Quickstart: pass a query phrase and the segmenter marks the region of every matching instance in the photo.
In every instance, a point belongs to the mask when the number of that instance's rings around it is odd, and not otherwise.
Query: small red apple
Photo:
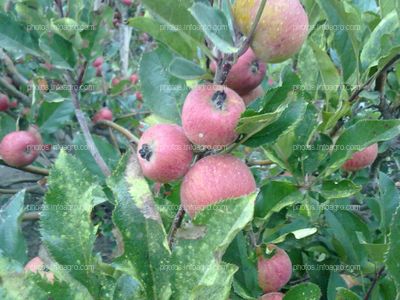
[[[133,74],[130,76],[130,80],[133,85],[136,85],[138,82],[139,78],[137,74],[135,74],[137,73]]]
[[[122,3],[127,6],[131,6],[132,4],[132,0],[122,0]]]
[[[266,65],[256,57],[254,53],[250,47],[238,60],[232,67],[226,79],[225,84],[230,88],[236,91],[240,95],[244,95],[248,93],[257,87],[262,81],[266,73]],[[212,62],[210,66],[211,70],[215,72],[216,68],[216,63]]]
[[[248,105],[252,102],[258,98],[262,97],[264,95],[264,91],[261,85],[260,85],[254,89],[247,94],[243,95],[242,98],[245,104]]]
[[[176,180],[185,175],[189,168],[193,157],[192,146],[184,134],[182,129],[180,126],[168,124],[162,124],[153,126],[145,131],[139,141],[137,154],[144,176],[145,176],[157,182],[165,183]]]
[[[350,159],[346,161],[342,167],[345,171],[351,172],[360,170],[369,166],[374,162],[377,157],[378,153],[378,144],[373,144],[368,147],[364,149],[361,151],[354,153]]]
[[[280,290],[290,279],[292,274],[292,264],[290,258],[284,250],[272,244],[270,244],[266,247],[270,250],[274,250],[275,252],[271,258],[265,258],[261,255],[258,259],[258,277],[259,285],[265,293],[276,292]]]
[[[182,122],[185,133],[189,140],[193,143],[209,147],[223,147],[230,144],[235,141],[238,136],[235,129],[241,115],[245,110],[245,105],[241,97],[233,90],[224,86],[211,84],[196,86],[187,96],[182,111]]]
[[[136,91],[135,95],[137,100],[141,101],[142,99],[143,101],[143,97],[141,92],[140,91]]]
[[[109,108],[105,107],[103,107],[94,115],[92,119],[93,123],[97,123],[99,121],[106,120],[111,121],[113,120],[113,116],[112,112]]]
[[[98,57],[93,61],[92,66],[96,68],[101,67],[104,62],[104,58],[101,56],[99,57]]]
[[[2,140],[0,144],[0,154],[2,158],[8,165],[16,167],[22,167],[30,164],[37,158],[40,153],[42,146],[42,140],[39,133],[32,130],[34,129],[30,129],[27,131],[18,131],[12,132],[6,135]]]
[[[50,283],[54,283],[54,274],[51,272],[47,270],[43,261],[39,257],[35,257],[32,259],[25,265],[24,270],[25,272],[29,272],[38,273],[43,277],[45,276]]]
[[[121,81],[121,79],[117,77],[114,77],[112,80],[112,85],[114,86],[118,85]]]
[[[282,300],[284,296],[285,295],[279,292],[274,292],[272,293],[264,294],[261,298],[260,300]]]
[[[231,155],[212,155],[201,159],[188,171],[183,180],[181,187],[181,203],[186,212],[192,217],[199,211],[210,205],[215,204],[223,200],[239,197],[250,194],[256,190],[256,183],[250,169],[239,159]]]
[[[9,108],[16,108],[18,106],[18,102],[14,100],[15,101],[10,102],[9,104]]]
[[[0,111],[5,111],[9,109],[10,105],[8,96],[3,94],[0,94]]]

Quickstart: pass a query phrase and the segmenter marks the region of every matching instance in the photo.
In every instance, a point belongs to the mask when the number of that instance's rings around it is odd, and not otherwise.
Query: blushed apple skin
[[[242,98],[247,107],[249,105],[258,98],[262,97],[264,95],[264,91],[261,85],[260,85],[254,89],[247,94],[242,96]]]
[[[350,159],[346,161],[342,167],[345,171],[351,172],[360,170],[369,166],[374,162],[377,157],[378,153],[378,144],[373,144],[368,147],[364,149],[361,151],[354,153]]]
[[[49,282],[54,283],[54,275],[52,272],[48,272],[44,271],[45,266],[44,263],[41,258],[37,257],[35,257],[32,259],[25,265],[24,270],[25,272],[29,272],[38,273],[42,276],[46,276]]]
[[[279,292],[275,292],[271,293],[265,294],[259,299],[262,300],[282,300],[284,296],[284,294]]]
[[[30,164],[37,158],[40,153],[42,145],[41,144],[41,137],[39,141],[36,134],[29,131],[16,131],[8,134],[3,138],[0,144],[0,154],[2,158],[8,165],[16,167],[21,167],[26,166]]]
[[[2,94],[0,94],[0,111],[5,111],[9,109],[10,103],[9,104],[9,99],[6,95]]]
[[[183,130],[179,125],[163,124],[153,126],[145,131],[141,137],[138,145],[137,156],[144,175],[145,176],[157,182],[164,183],[177,180],[184,176],[189,169],[193,158],[192,146],[184,134]],[[151,150],[151,156],[147,159],[143,153],[144,145],[148,145]]]
[[[256,56],[250,47],[243,55],[239,57],[238,61],[232,67],[226,79],[225,84],[230,88],[237,92],[240,96],[247,94],[258,86],[262,81],[266,73],[266,65],[260,60]],[[215,74],[216,70],[216,64],[214,60],[210,66],[211,69]]]
[[[239,159],[231,155],[214,155],[205,157],[200,160],[188,171],[183,180],[181,187],[181,203],[186,212],[192,217],[199,211],[210,205],[214,204],[226,199],[235,198],[250,194],[256,190],[256,183],[250,169]]]
[[[101,109],[93,116],[92,122],[97,123],[98,121],[105,120],[112,121],[113,119],[113,115],[111,110],[105,107]]]
[[[303,44],[307,37],[309,24],[307,15],[299,0],[268,0],[266,4],[259,23],[256,30],[251,46],[257,57],[267,63],[278,63],[286,60],[298,52]],[[247,36],[255,19],[261,0],[236,0],[233,8],[235,21],[240,30]]]
[[[275,249],[275,254],[270,258],[258,257],[258,277],[259,285],[264,292],[268,293],[273,292],[277,292],[290,280],[292,273],[292,264],[290,259],[286,252],[275,245],[271,244],[267,246],[269,250]]]
[[[93,61],[92,66],[96,68],[97,68],[101,67],[104,62],[104,58],[101,56],[99,57],[98,57]]]
[[[184,131],[189,140],[195,144],[212,148],[219,147],[223,147],[230,144],[235,141],[238,135],[235,130],[241,115],[245,110],[245,105],[242,99],[236,92],[229,88],[219,85],[210,84],[195,87],[188,95],[183,106],[182,115],[182,123]],[[212,100],[216,93],[227,96],[222,105],[219,108]]]

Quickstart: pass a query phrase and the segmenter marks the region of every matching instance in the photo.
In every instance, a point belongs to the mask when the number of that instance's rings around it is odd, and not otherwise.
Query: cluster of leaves
[[[400,198],[396,183],[400,180],[398,159],[400,67],[394,65],[400,50],[400,5],[390,0],[337,1],[333,0],[303,0],[310,22],[309,37],[298,56],[281,64],[269,66],[267,79],[262,83],[267,95],[252,104],[243,115],[237,129],[242,137],[241,146],[235,148],[234,154],[249,161],[269,159],[273,165],[252,167],[259,189],[259,193],[244,198],[225,201],[219,209],[202,211],[191,223],[187,217],[176,235],[173,248],[168,245],[167,236],[179,204],[179,183],[163,186],[153,201],[151,183],[142,178],[134,157],[129,157],[129,144],[117,135],[117,146],[128,153],[120,156],[110,141],[95,135],[96,146],[114,173],[106,179],[88,151],[76,151],[74,156],[60,152],[48,178],[49,189],[44,198],[46,209],[41,213],[40,228],[48,268],[55,274],[56,280],[52,285],[36,274],[22,274],[22,266],[27,262],[26,247],[20,228],[25,192],[21,191],[9,200],[0,212],[0,299],[77,299],[255,299],[262,294],[257,282],[255,244],[277,243],[288,252],[296,268],[292,281],[285,289],[285,299],[361,299],[368,296],[372,299],[400,299],[400,271],[396,256],[400,248]],[[145,106],[153,115],[141,120],[146,126],[158,121],[179,123],[182,104],[191,86],[212,76],[207,69],[207,57],[213,59],[213,51],[204,45],[205,38],[220,53],[229,54],[239,50],[233,39],[233,23],[227,1],[219,1],[212,7],[208,1],[181,0],[177,1],[142,0],[147,15],[131,17],[127,23],[138,31],[149,33],[157,42],[157,48],[144,46],[132,55],[140,58],[138,67]],[[19,72],[36,83],[41,77],[63,83],[66,73],[79,76],[81,67],[102,54],[107,62],[104,80],[108,82],[118,70],[116,60],[119,42],[113,41],[115,8],[105,6],[95,12],[82,1],[68,1],[68,17],[59,17],[52,1],[20,1],[8,12],[0,13],[0,47],[25,61],[19,65]],[[59,143],[56,133],[66,127],[72,132],[74,145],[85,145],[84,139],[79,135],[69,91],[43,93],[27,86],[19,89],[31,95],[31,112],[26,119],[39,125],[47,143]],[[94,68],[88,67],[81,84],[95,85],[95,91],[81,91],[82,109],[90,114],[105,102],[118,116],[129,112],[137,98],[123,95],[124,83],[105,90],[103,79],[96,78]],[[90,218],[95,206],[109,201],[114,207],[112,219],[119,251],[110,263],[104,263],[93,250],[98,230]],[[380,142],[380,156],[372,168],[347,176],[339,168],[356,150]],[[5,114],[0,114],[0,137],[15,128],[15,120]],[[118,123],[136,131],[140,121],[132,118]],[[66,32],[56,29],[71,24],[79,28],[94,24],[93,29],[78,29]],[[26,30],[28,25],[43,26],[51,31]],[[386,84],[372,88],[382,73]],[[44,62],[52,63],[52,71],[40,66]],[[343,275],[351,276],[353,287],[348,284]]]

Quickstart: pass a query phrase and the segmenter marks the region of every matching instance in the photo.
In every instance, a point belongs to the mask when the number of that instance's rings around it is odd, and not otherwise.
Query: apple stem
[[[40,175],[48,176],[49,174],[49,170],[42,168],[33,166],[17,167],[7,165],[4,161],[0,160],[0,164],[11,168],[16,169],[30,173]]]

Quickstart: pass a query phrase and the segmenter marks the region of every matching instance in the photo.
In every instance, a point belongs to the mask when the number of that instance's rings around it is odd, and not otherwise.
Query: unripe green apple
[[[184,176],[189,168],[193,157],[192,146],[184,134],[182,129],[180,126],[168,124],[161,124],[153,126],[144,132],[139,141],[137,155],[143,174],[154,181],[164,183],[176,180]]]
[[[266,247],[270,250],[274,250],[275,252],[272,257],[268,258],[261,256],[258,259],[258,277],[259,285],[262,289],[266,293],[279,291],[290,279],[292,274],[292,264],[290,259],[286,252],[282,249],[272,244],[270,244]]]
[[[252,103],[252,102],[258,98],[262,97],[264,95],[264,91],[261,85],[260,85],[245,95],[242,96],[242,98],[245,104],[248,105]]]
[[[266,4],[252,41],[251,46],[258,58],[262,59],[265,63],[278,63],[286,60],[298,52],[306,39],[308,34],[308,17],[299,0],[268,0]],[[236,0],[233,8],[235,21],[240,30],[246,35],[250,34],[251,27],[254,21],[261,2],[260,0]]]
[[[45,276],[49,282],[54,283],[54,274],[46,269],[45,265],[41,258],[37,257],[35,257],[32,259],[25,265],[24,270],[25,272],[29,272],[38,273],[43,277]]]
[[[378,153],[378,144],[373,144],[368,147],[364,149],[361,151],[354,153],[350,159],[345,162],[343,166],[342,165],[343,170],[350,172],[351,171],[356,171],[360,170],[369,166],[374,162],[377,157]]]
[[[195,144],[213,148],[219,147],[223,147],[230,144],[235,141],[238,135],[235,130],[241,115],[245,109],[245,105],[242,99],[236,92],[229,88],[220,85],[208,84],[195,87],[187,96],[182,111],[182,123],[185,133],[189,140]]]
[[[279,292],[271,292],[273,293],[268,293],[263,295],[260,300],[282,300],[284,296],[284,294]]]
[[[266,65],[262,61],[257,58],[250,47],[243,55],[239,57],[238,61],[233,65],[230,71],[227,76],[225,84],[230,88],[237,92],[240,96],[247,94],[258,86],[262,81],[266,73]],[[211,70],[215,72],[217,67],[215,61],[213,61],[210,66]]]
[[[30,128],[28,131],[18,131],[12,132],[6,135],[2,140],[0,144],[0,154],[2,158],[8,165],[16,167],[22,167],[30,164],[37,158],[40,153],[42,146],[42,140],[38,132],[34,133]]]
[[[230,198],[238,198],[242,196],[250,194],[256,190],[256,184],[253,176],[247,165],[237,158],[231,155],[214,155],[205,157],[200,160],[188,171],[183,180],[181,187],[181,203],[186,212],[192,217],[199,211],[209,206]]]
[[[95,124],[96,123],[99,121],[105,120],[112,121],[113,119],[113,115],[111,110],[106,107],[103,107],[94,115],[92,120]]]

